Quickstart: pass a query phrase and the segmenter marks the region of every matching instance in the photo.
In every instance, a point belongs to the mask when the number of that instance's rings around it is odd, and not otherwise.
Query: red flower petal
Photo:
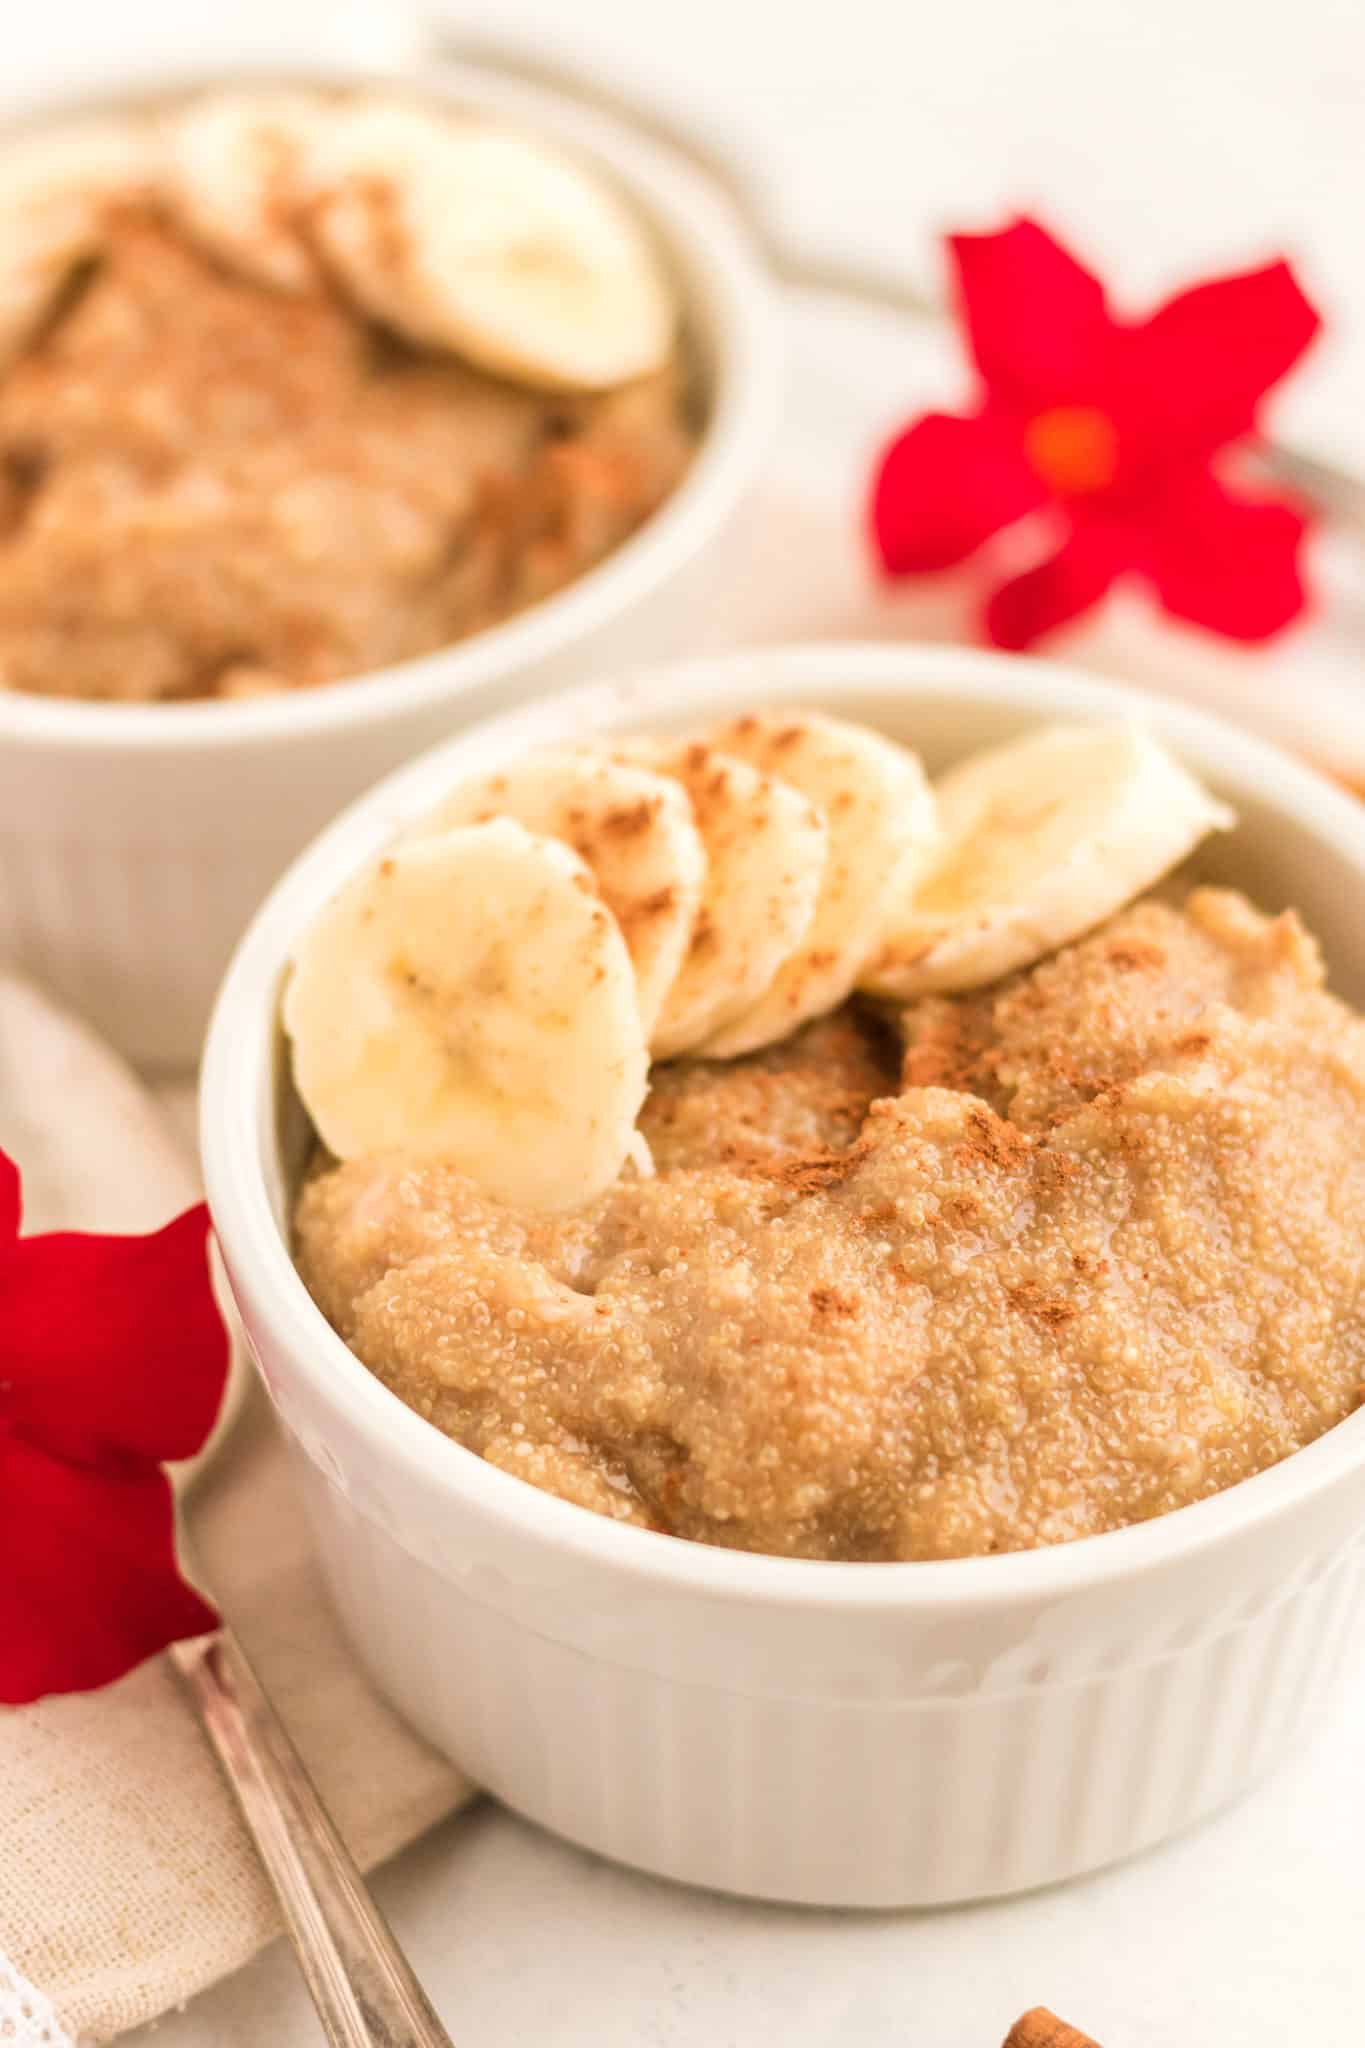
[[[1298,558],[1308,522],[1296,508],[1281,500],[1232,494],[1210,471],[1187,479],[1156,507],[1150,541],[1149,574],[1164,607],[1176,616],[1243,643],[1261,642],[1278,633],[1302,611],[1306,601]]]
[[[1203,459],[1218,447],[1253,430],[1258,400],[1292,368],[1320,330],[1320,317],[1299,286],[1287,262],[1279,261],[1257,270],[1210,281],[1175,296],[1143,324],[1126,331],[1119,352],[1124,412],[1138,422],[1163,465],[1194,455]]]
[[[0,1253],[17,1237],[22,1215],[21,1186],[19,1171],[14,1161],[0,1150]]]
[[[959,298],[973,356],[990,393],[1014,410],[1028,412],[1055,404],[1093,400],[1101,395],[1107,378],[1109,347],[1115,331],[1101,283],[1035,222],[1022,218],[1000,233],[982,236],[954,235],[947,242],[956,267]]]
[[[875,477],[870,508],[874,539],[883,568],[895,575],[941,570],[961,561],[995,533],[1043,502],[1043,486],[1026,462],[1016,437],[1000,422],[981,416],[967,419],[931,413],[919,419],[885,449]]]
[[[989,638],[999,647],[1017,651],[1028,647],[1049,632],[1084,613],[1102,599],[1125,564],[1114,533],[1101,526],[1086,524],[1078,526],[1053,556],[998,588],[987,604],[985,621]]]
[[[175,1564],[173,1503],[166,1477],[150,1465],[100,1472],[65,1465],[18,1435],[0,1437],[0,1657],[0,1702],[18,1706],[50,1693],[87,1690],[111,1682],[172,1641],[213,1628],[216,1615],[183,1581]]]
[[[933,414],[911,426],[883,455],[872,492],[871,521],[882,566],[895,575],[940,569],[965,559],[995,532],[1027,513],[1049,506],[1073,535],[1054,557],[996,591],[986,614],[991,639],[1020,648],[1090,608],[1125,568],[1150,577],[1170,610],[1241,641],[1267,638],[1296,615],[1304,601],[1298,566],[1303,523],[1291,506],[1233,496],[1207,474],[1216,449],[1254,430],[1259,399],[1293,366],[1318,330],[1318,316],[1283,261],[1179,293],[1140,326],[1112,318],[1101,282],[1037,224],[1022,218],[997,235],[951,237],[963,323],[986,390],[978,415],[966,421]]]
[[[6,1261],[0,1297],[0,1356],[4,1362],[4,1417],[30,1438],[84,1460],[109,1448],[159,1462],[193,1454],[208,1434],[222,1397],[228,1357],[226,1335],[213,1298],[206,1253],[207,1214],[202,1205],[151,1236],[124,1237],[57,1233],[18,1240]]]

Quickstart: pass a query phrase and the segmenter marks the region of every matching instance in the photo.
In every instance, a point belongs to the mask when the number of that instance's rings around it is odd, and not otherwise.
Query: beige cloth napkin
[[[65,2029],[99,2042],[163,2012],[242,1964],[279,1930],[267,1887],[195,1718],[164,1659],[158,1659],[103,1692],[0,1711],[0,1949],[52,2002]],[[469,1796],[470,1787],[380,1703],[350,1658],[327,1603],[291,1486],[288,1460],[263,1401],[253,1397],[215,1464],[195,1488],[190,1507],[196,1557],[219,1605],[237,1629],[352,1849],[366,1868],[387,1857]],[[192,1156],[161,1108],[103,1045],[14,979],[0,976],[0,1142],[24,1170],[27,1228],[152,1229],[197,1196]]]

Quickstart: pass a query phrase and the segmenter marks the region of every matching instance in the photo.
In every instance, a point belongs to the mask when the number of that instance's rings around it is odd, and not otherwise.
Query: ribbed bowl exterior
[[[573,1586],[557,1582],[553,1636],[487,1597],[420,1562],[362,1514],[306,1458],[298,1462],[329,1584],[346,1630],[379,1688],[423,1734],[511,1807],[582,1846],[659,1875],[744,1895],[833,1907],[927,1906],[1024,1890],[1082,1874],[1152,1846],[1225,1804],[1289,1750],[1322,1701],[1365,1603],[1360,1537],[1309,1553],[1253,1588],[1233,1569],[1225,1601],[1185,1627],[1133,1628],[1096,1663],[1096,1636],[1080,1612],[1024,1679],[1017,1675],[1019,1617],[976,1624],[975,1652],[952,1677],[944,1673],[938,1624],[880,1623],[895,1647],[896,1681],[864,1696],[844,1696],[852,1669],[835,1664],[798,1693],[764,1669],[762,1618],[749,1617],[747,1655],[717,1627],[688,1672],[651,1668],[651,1634],[687,1630],[666,1599],[640,1629],[641,1664],[605,1658],[593,1642],[591,1586],[577,1588],[586,1611],[580,1634]],[[818,1668],[819,1623],[813,1624],[810,1656]]]
[[[80,830],[62,802],[22,826],[0,833],[0,958],[40,983],[64,1005],[86,1019],[128,1058],[148,1070],[176,1070],[194,1065],[216,987],[252,908],[298,848],[291,839],[234,847],[230,837],[208,848],[171,833],[155,839],[133,839],[118,831]],[[41,789],[28,786],[33,809],[43,813]],[[1,795],[12,828],[16,809]]]

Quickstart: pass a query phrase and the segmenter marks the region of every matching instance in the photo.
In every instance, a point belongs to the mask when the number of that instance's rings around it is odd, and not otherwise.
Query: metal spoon
[[[453,2048],[449,2038],[329,1816],[297,1752],[231,1631],[223,1627],[209,1636],[174,1646],[169,1654],[185,1682],[270,1879],[325,2036],[332,2048]]]
[[[173,1645],[167,1653],[194,1704],[268,1876],[329,2048],[452,2048],[452,2044],[344,1843],[290,1738],[231,1629],[222,1625],[211,1634]],[[180,1554],[194,1574],[192,1519],[184,1513],[187,1501],[226,1443],[243,1406],[249,1374],[237,1343],[220,1419],[199,1455],[172,1472],[180,1507]]]
[[[269,1879],[329,2048],[453,2048],[447,2034],[344,1843],[309,1774],[234,1633],[224,1624],[208,1635],[172,1645],[167,1653],[201,1721]],[[194,1490],[216,1462],[244,1408],[251,1376],[231,1309],[226,1316],[234,1337],[232,1364],[218,1421],[198,1455],[171,1471],[178,1502],[180,1560],[196,1578],[191,1516],[185,1510]],[[184,1121],[187,1103],[163,1096],[163,1106]]]

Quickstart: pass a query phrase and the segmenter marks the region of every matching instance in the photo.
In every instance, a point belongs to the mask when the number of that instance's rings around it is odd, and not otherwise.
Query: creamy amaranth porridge
[[[1365,1024],[1325,990],[1316,946],[1291,914],[1269,920],[1234,893],[1198,890],[1181,906],[1148,898],[1035,968],[979,995],[924,998],[897,1014],[846,1009],[748,1060],[659,1066],[641,1121],[659,1168],[566,1215],[512,1213],[443,1164],[372,1155],[318,1171],[297,1204],[297,1253],[309,1287],[336,1328],[382,1382],[446,1433],[522,1479],[623,1521],[737,1548],[816,1558],[924,1559],[1013,1550],[1080,1537],[1177,1509],[1275,1463],[1345,1418],[1365,1387]]]
[[[349,272],[312,249],[302,197],[296,222],[267,190],[243,262],[227,261],[160,201],[155,158],[147,189],[99,209],[77,178],[96,146],[75,130],[64,170],[57,137],[35,194],[0,150],[0,228],[36,238],[29,269],[0,250],[0,687],[26,692],[129,701],[249,696],[330,682],[426,653],[508,617],[569,583],[623,542],[681,481],[695,440],[683,358],[665,337],[649,374],[603,377],[604,389],[546,389],[561,378],[490,374],[460,348],[434,346],[367,304],[414,258],[386,213]],[[515,205],[504,196],[507,246],[497,269],[477,282],[540,370],[556,366],[556,335],[525,312],[527,272],[518,270]],[[89,209],[89,254],[28,332],[13,336],[12,279],[72,257],[76,200]],[[272,97],[204,102],[207,123],[237,119],[236,154],[209,167],[224,180],[252,171],[250,150],[284,146]],[[450,142],[442,122],[377,105],[373,117],[399,126],[398,170],[363,187],[395,208],[411,158]],[[365,99],[291,110],[295,120],[365,123]],[[287,288],[264,276],[285,227],[298,227]],[[237,224],[244,197],[230,186],[196,196]],[[535,180],[565,175],[519,144],[518,175]],[[581,280],[574,305],[580,320],[611,319]],[[573,248],[544,255],[573,270]]]

